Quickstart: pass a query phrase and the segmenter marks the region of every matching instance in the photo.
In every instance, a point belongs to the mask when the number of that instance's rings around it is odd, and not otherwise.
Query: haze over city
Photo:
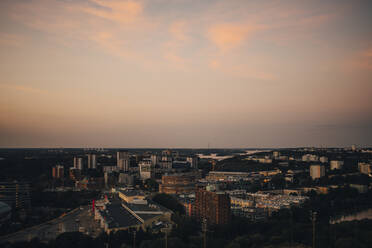
[[[1,0],[0,8],[0,147],[208,147],[284,147],[307,146],[372,146],[372,1],[237,1],[145,0],[141,1],[65,0]]]

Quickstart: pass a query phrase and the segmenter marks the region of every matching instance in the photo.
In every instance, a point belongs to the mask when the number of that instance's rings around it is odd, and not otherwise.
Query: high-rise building
[[[172,164],[173,160],[172,157],[168,156],[162,156],[160,163],[161,168],[167,169],[171,169],[172,168]]]
[[[320,178],[324,176],[325,176],[325,167],[322,165],[311,165],[310,168],[310,175],[313,180],[318,179],[316,178]]]
[[[155,175],[155,169],[153,165],[151,160],[144,160],[139,163],[140,177],[143,180],[149,179],[154,177]]]
[[[121,151],[117,152],[117,167],[118,167],[120,171],[124,171],[125,172],[129,171],[130,161],[130,157],[129,152],[125,151]]]
[[[333,170],[338,169],[342,169],[342,167],[344,163],[343,161],[333,160],[331,161],[330,162],[330,169]]]
[[[74,157],[74,168],[81,170],[83,170],[83,158],[79,157]]]
[[[30,188],[29,184],[25,182],[22,182],[15,181],[11,182],[0,182],[0,201],[5,203],[12,207],[14,209],[28,209],[31,207]]]
[[[193,214],[197,219],[201,220],[205,218],[209,224],[225,224],[229,223],[231,216],[230,202],[230,198],[228,194],[221,192],[215,192],[209,191],[202,189],[198,189],[197,188]]]
[[[96,169],[97,162],[96,161],[96,154],[87,154],[88,160],[88,169]]]
[[[55,178],[63,178],[64,176],[64,167],[60,165],[57,165],[53,167],[52,170],[52,177]]]
[[[151,155],[151,157],[152,165],[155,166],[160,164],[160,156],[155,154]]]
[[[198,159],[200,159],[196,156],[191,156],[193,157],[187,157],[187,162],[189,162],[191,167],[192,168],[193,168],[197,169],[198,167]]]

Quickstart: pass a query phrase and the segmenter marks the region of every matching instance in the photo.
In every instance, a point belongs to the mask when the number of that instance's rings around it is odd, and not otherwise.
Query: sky
[[[45,0],[0,0],[0,147],[142,147],[201,148],[209,146],[216,148],[324,146],[343,147],[355,144],[361,147],[372,145],[372,1],[316,0],[311,1],[295,0],[282,1],[240,0]]]

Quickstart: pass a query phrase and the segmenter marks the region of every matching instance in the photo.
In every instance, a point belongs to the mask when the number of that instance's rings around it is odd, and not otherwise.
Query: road
[[[39,225],[22,230],[15,233],[0,237],[0,242],[11,242],[28,241],[36,237],[45,242],[54,239],[59,235],[64,232],[72,232],[79,231],[79,227],[84,227],[84,233],[94,237],[98,236],[101,231],[91,214],[91,209],[87,206],[83,206],[85,207],[75,209],[63,216]]]

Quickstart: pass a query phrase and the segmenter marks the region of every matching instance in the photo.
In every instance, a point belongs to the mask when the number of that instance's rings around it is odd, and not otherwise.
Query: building
[[[126,173],[120,173],[118,178],[118,182],[119,184],[123,184],[129,186],[135,185],[134,184],[134,176]]]
[[[277,158],[279,158],[280,154],[280,152],[278,151],[274,151],[273,153],[273,157],[276,159]]]
[[[198,163],[199,157],[195,156],[191,156],[193,157],[187,157],[186,161],[187,159],[187,163],[188,162],[190,163],[190,167],[193,168],[197,169],[198,167]]]
[[[60,165],[57,165],[53,167],[52,170],[52,177],[55,179],[60,179],[64,177],[64,167]]]
[[[356,151],[357,149],[355,144],[351,146],[351,150],[353,151]]]
[[[342,169],[342,167],[344,163],[343,161],[333,160],[331,161],[330,162],[330,169],[332,170],[339,169],[337,170]]]
[[[316,155],[310,154],[306,154],[302,156],[302,161],[305,162],[314,162],[319,161],[319,157]]]
[[[70,167],[69,171],[69,175],[70,179],[76,181],[76,180],[80,180],[81,176],[81,170],[74,167]]]
[[[7,221],[11,218],[11,207],[7,204],[3,202],[0,202],[0,228],[2,224]]]
[[[205,218],[208,224],[225,224],[229,223],[231,218],[230,199],[229,195],[223,192],[215,192],[209,191],[202,189],[197,189],[195,196],[194,211],[194,215],[197,219],[201,220]]]
[[[8,205],[13,209],[19,210],[20,209],[29,209],[31,206],[30,187],[28,183],[24,182],[12,181],[14,182],[0,182],[0,201],[3,202]]]
[[[97,165],[96,156],[96,154],[87,154],[88,160],[88,169],[96,169]]]
[[[152,165],[155,166],[160,165],[160,159],[161,157],[155,154],[151,155],[151,157]]]
[[[120,171],[124,171],[125,172],[129,171],[130,163],[130,157],[129,152],[125,151],[121,151],[117,152],[117,167],[118,167]]]
[[[74,162],[74,168],[81,170],[83,170],[83,158],[79,157],[75,157],[73,158]]]
[[[195,184],[197,176],[195,173],[186,173],[182,174],[162,175],[162,182],[159,186],[159,191],[160,193],[173,194],[177,194],[194,192],[195,190]]]
[[[324,156],[321,156],[319,159],[320,162],[323,163],[327,163],[328,162],[328,158]]]
[[[241,179],[247,178],[251,176],[251,173],[247,172],[238,172],[220,171],[210,171],[206,177],[206,180],[213,181],[237,181]]]
[[[324,176],[325,176],[325,167],[322,165],[311,165],[310,168],[310,175],[313,180],[320,178]]]
[[[127,203],[129,203],[142,202],[145,198],[146,197],[144,193],[143,192],[139,190],[127,189],[121,189],[117,191],[120,199]]]
[[[154,178],[155,174],[155,167],[153,165],[151,160],[144,160],[139,163],[140,178],[143,180],[150,179],[150,178]]]
[[[131,228],[138,230],[141,229],[145,230],[149,228],[153,230],[158,229],[160,225],[168,226],[172,226],[171,218],[172,212],[150,200],[144,200],[139,203],[129,203],[117,201],[109,202],[102,204],[94,210],[95,215],[95,219],[99,222],[101,226],[107,234],[121,230],[127,230]]]
[[[363,174],[370,175],[371,177],[372,173],[372,165],[369,163],[365,163],[362,162],[358,163],[358,170],[361,171],[359,172]]]
[[[170,169],[172,168],[173,158],[170,156],[162,156],[161,159],[160,163],[160,167],[164,169]]]

